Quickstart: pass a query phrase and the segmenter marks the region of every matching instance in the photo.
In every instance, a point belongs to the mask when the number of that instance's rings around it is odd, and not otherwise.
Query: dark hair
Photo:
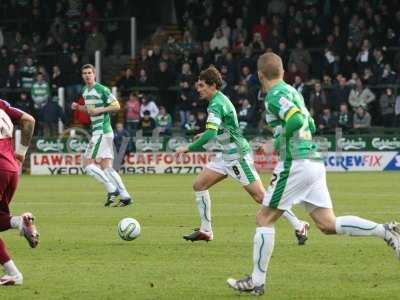
[[[222,85],[222,77],[220,73],[216,67],[212,65],[211,66],[204,70],[200,72],[199,79],[199,80],[203,80],[206,84],[211,86],[211,85],[215,84],[216,88],[216,89],[220,89]]]
[[[143,115],[147,115],[150,116],[150,111],[146,110],[143,112]]]
[[[88,68],[92,69],[93,73],[94,72],[96,71],[95,67],[91,64],[86,64],[82,66],[81,71],[83,71],[85,69],[90,69]]]

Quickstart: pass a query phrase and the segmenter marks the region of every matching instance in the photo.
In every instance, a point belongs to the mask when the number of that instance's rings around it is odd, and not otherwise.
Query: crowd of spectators
[[[366,1],[326,0],[271,0],[267,1],[247,0],[189,0],[175,2],[181,36],[170,32],[165,27],[159,26],[132,62],[125,67],[113,83],[118,87],[124,114],[119,120],[122,132],[133,134],[140,128],[144,135],[158,134],[169,135],[175,127],[189,134],[197,133],[204,128],[207,103],[198,99],[195,84],[198,74],[211,64],[219,68],[223,77],[222,91],[229,96],[236,108],[241,128],[245,131],[256,132],[264,126],[264,97],[257,78],[256,62],[260,54],[272,51],[282,56],[285,69],[285,80],[303,94],[306,105],[316,121],[319,133],[332,133],[339,127],[346,131],[366,129],[372,126],[398,127],[400,123],[400,7],[397,0]],[[84,2],[79,0],[46,2],[37,0],[1,1],[0,15],[13,11],[8,16],[20,17],[12,7],[18,5],[25,17],[37,20],[43,16],[52,19],[51,26],[41,26],[42,21],[26,30],[0,30],[0,88],[7,88],[15,104],[23,109],[32,111],[43,120],[49,101],[57,96],[57,87],[65,86],[68,101],[75,99],[81,89],[80,67],[97,48],[107,55],[112,53],[117,41],[118,22],[105,22],[101,27],[96,21],[98,17],[111,18],[119,13],[114,1]],[[66,116],[60,111],[56,117],[67,122],[73,122],[70,112],[66,109]],[[57,59],[51,59],[40,52],[59,52]],[[12,94],[16,88],[25,88],[19,95]],[[21,9],[24,3],[29,3],[25,10]]]

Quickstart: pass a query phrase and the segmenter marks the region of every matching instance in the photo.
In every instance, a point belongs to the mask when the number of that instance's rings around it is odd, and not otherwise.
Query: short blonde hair
[[[282,60],[279,55],[276,54],[272,52],[271,52],[261,55],[258,59],[257,65],[258,71],[260,71],[266,78],[266,79],[270,80],[283,78],[284,71],[283,66]]]
[[[82,66],[81,71],[81,72],[86,69],[90,69],[95,73],[96,71],[95,67],[91,64],[86,64]]]

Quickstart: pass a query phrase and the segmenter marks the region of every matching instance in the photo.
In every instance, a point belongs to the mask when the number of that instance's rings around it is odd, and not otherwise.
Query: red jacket
[[[79,123],[83,125],[90,125],[91,123],[90,116],[85,112],[84,112],[76,110],[74,112],[74,119]],[[78,100],[77,102],[79,105],[83,105],[85,104],[83,96],[81,95]]]

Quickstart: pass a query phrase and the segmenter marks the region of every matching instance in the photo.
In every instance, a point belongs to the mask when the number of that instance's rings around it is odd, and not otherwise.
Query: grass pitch
[[[103,208],[104,192],[102,186],[89,177],[43,177],[23,176],[11,208],[15,215],[29,210],[35,214],[41,235],[41,243],[37,249],[30,250],[25,240],[19,237],[15,231],[0,233],[6,242],[15,262],[24,274],[24,285],[20,287],[0,287],[0,299],[160,299],[243,299],[248,297],[234,292],[226,286],[225,281],[228,276],[239,276],[251,272],[252,260],[252,240],[255,229],[254,216],[258,207],[237,183],[229,179],[211,189],[214,230],[214,242],[189,243],[181,237],[199,224],[197,209],[191,188],[195,175],[133,175],[122,178],[137,200],[131,208]],[[267,292],[261,299],[400,299],[400,262],[395,259],[394,252],[381,240],[374,238],[354,238],[322,235],[313,225],[306,247],[297,247],[292,228],[282,219],[277,226],[275,249],[270,265]],[[353,214],[381,222],[400,219],[400,173],[359,173],[331,174],[327,178],[337,215]],[[127,216],[137,218],[142,226],[142,234],[137,240],[130,242],[123,241],[117,235],[117,224],[120,219]],[[294,210],[302,219],[311,220],[300,207]],[[269,174],[264,174],[262,182],[269,183]]]

